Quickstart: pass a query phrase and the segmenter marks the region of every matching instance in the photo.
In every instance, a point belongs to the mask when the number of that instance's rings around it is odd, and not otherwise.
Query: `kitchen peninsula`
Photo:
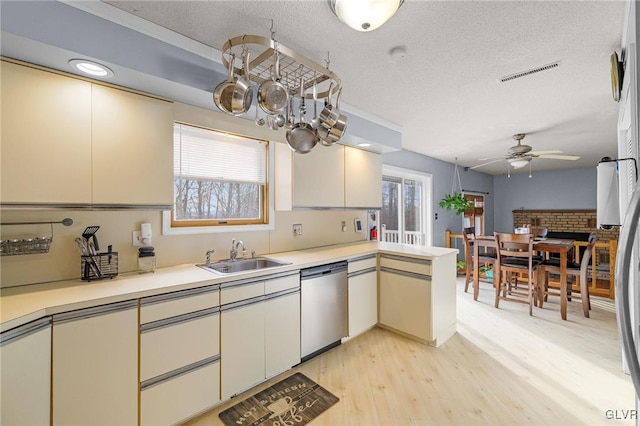
[[[191,264],[159,269],[153,274],[124,274],[112,280],[87,283],[76,280],[3,289],[0,297],[3,371],[17,373],[3,378],[3,395],[15,392],[19,399],[12,399],[10,409],[41,414],[48,424],[51,409],[54,424],[82,420],[83,415],[104,416],[104,422],[121,421],[129,423],[151,424],[158,420],[158,412],[172,423],[185,420],[299,363],[299,306],[299,269],[341,261],[352,263],[364,258],[373,259],[376,271],[363,289],[370,296],[352,295],[349,280],[349,334],[342,342],[377,325],[438,347],[455,333],[456,321],[455,285],[455,265],[457,250],[372,242],[363,242],[272,254],[267,256],[290,264],[261,270],[223,275],[213,273]],[[256,376],[241,378],[231,375],[224,361],[237,358],[229,352],[234,343],[226,343],[231,333],[226,332],[225,307],[238,303],[240,292],[248,300],[265,302],[252,326],[260,325],[261,350],[248,351],[263,357],[251,365],[263,366]],[[352,327],[352,316],[360,312],[358,304],[373,302],[377,317],[366,329]],[[167,403],[183,386],[191,386],[194,392],[207,395],[174,410]],[[66,375],[66,380],[81,386],[82,395],[62,383],[60,369],[72,367],[64,359],[85,359],[92,355],[97,356]],[[262,323],[278,320],[274,328],[292,333],[286,348],[280,343],[270,348],[269,328]],[[106,393],[119,395],[104,412],[95,411],[105,403],[93,400]],[[19,371],[38,376],[30,379],[31,387],[27,390],[18,383]],[[270,360],[281,358],[285,350],[289,357],[286,365],[276,365]],[[282,306],[289,306],[285,321],[272,313],[282,311]],[[279,295],[286,296],[288,305],[275,305]],[[212,341],[205,349],[197,346],[193,341]],[[25,357],[24,350],[34,353],[34,345],[39,356]],[[94,354],[94,345],[110,356]],[[71,403],[88,408],[73,411]],[[185,347],[180,339],[186,334],[189,339]],[[154,365],[155,358],[160,358],[164,365]],[[195,334],[211,337],[194,339]],[[36,383],[40,392],[32,392]],[[136,403],[140,392],[140,406]]]

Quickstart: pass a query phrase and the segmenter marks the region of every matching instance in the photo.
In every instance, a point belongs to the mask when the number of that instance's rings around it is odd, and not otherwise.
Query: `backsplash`
[[[366,224],[366,211],[316,210],[288,211],[275,212],[275,229],[270,231],[232,232],[190,235],[162,235],[161,212],[140,210],[111,211],[57,210],[2,210],[2,222],[16,222],[59,221],[67,217],[73,219],[73,224],[67,227],[60,224],[53,224],[53,239],[49,253],[8,256],[0,256],[0,288],[54,281],[80,279],[80,253],[74,241],[90,225],[100,225],[97,235],[101,253],[111,244],[118,255],[119,273],[133,272],[137,270],[137,247],[132,246],[132,231],[139,230],[141,223],[150,223],[153,235],[151,244],[155,249],[158,268],[184,264],[195,264],[204,262],[206,250],[215,249],[213,259],[228,258],[232,238],[242,240],[249,254],[254,250],[259,255],[367,240],[366,232],[355,233],[354,220],[359,217]],[[0,226],[0,239],[22,238],[51,235],[51,225]],[[293,236],[292,224],[302,224],[302,235]],[[347,224],[347,232],[342,232],[342,220]]]

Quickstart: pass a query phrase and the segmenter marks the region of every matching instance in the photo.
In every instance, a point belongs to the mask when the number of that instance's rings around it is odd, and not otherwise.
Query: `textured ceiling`
[[[401,127],[403,148],[443,160],[471,167],[482,163],[479,158],[503,155],[516,142],[511,138],[514,133],[528,133],[525,142],[536,150],[559,150],[582,157],[576,162],[534,158],[533,171],[594,166],[601,157],[616,154],[617,104],[611,98],[609,54],[620,49],[625,4],[621,1],[406,1],[395,16],[381,28],[369,33],[356,32],[343,24],[332,14],[326,0],[312,1],[107,1],[112,5],[217,49],[229,38],[245,34],[269,36],[273,19],[276,40],[284,45],[322,64],[330,51],[331,69],[341,77],[344,89],[341,101]],[[500,77],[558,61],[559,67],[505,83],[497,82]],[[495,174],[506,173],[506,162],[499,162],[477,170]],[[390,56],[390,49],[403,45],[408,52],[404,60]]]

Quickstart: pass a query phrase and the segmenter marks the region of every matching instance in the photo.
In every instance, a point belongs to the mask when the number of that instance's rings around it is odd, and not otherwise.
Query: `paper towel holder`
[[[615,226],[621,226],[621,212],[617,164],[620,161],[634,161],[636,182],[638,178],[637,164],[635,158],[627,158],[615,159],[608,157],[603,157],[598,163],[597,168],[598,172],[597,177],[597,227],[603,229],[607,230],[611,229]],[[605,165],[607,163],[617,163],[615,164]]]
[[[598,163],[614,162],[627,161],[633,161],[635,170],[636,183],[638,180],[638,168],[636,159],[631,157],[625,158],[617,158],[619,159],[608,157],[603,157]]]

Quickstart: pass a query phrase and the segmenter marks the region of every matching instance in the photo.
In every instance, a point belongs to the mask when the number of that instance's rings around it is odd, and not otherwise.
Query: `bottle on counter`
[[[138,273],[154,272],[156,267],[156,260],[155,256],[154,247],[147,246],[139,248],[138,263]]]

